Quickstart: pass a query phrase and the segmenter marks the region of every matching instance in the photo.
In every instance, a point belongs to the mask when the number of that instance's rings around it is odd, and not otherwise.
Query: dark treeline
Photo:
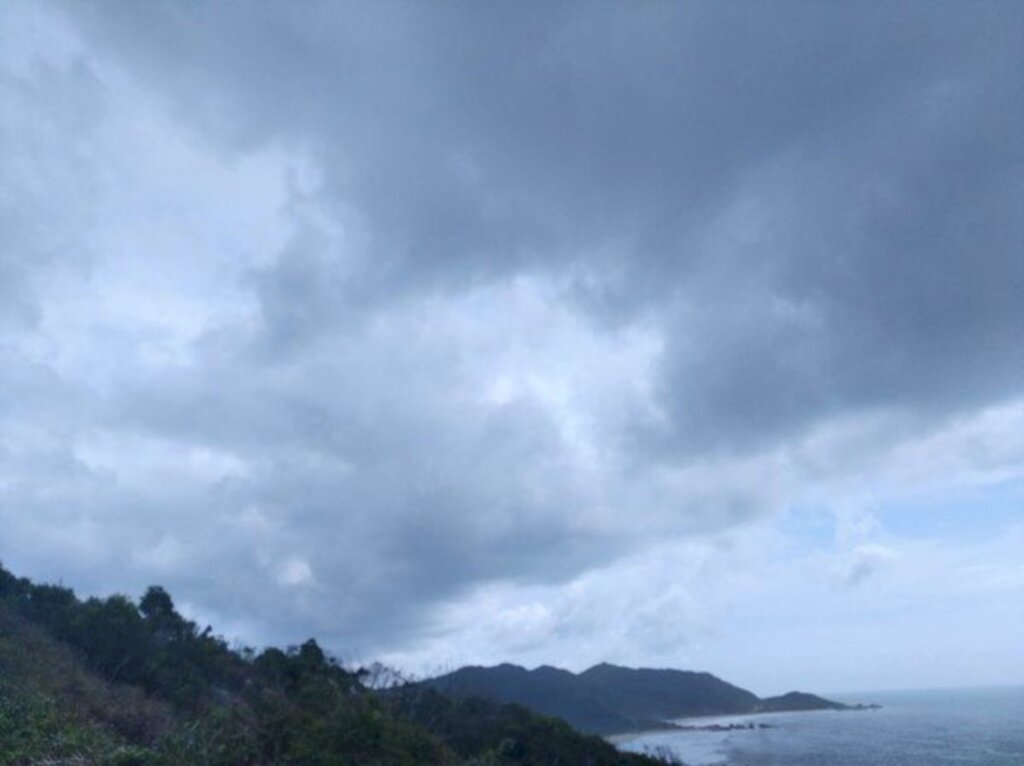
[[[561,720],[539,716],[521,707],[474,699],[452,700],[436,691],[411,685],[378,694],[366,686],[366,670],[345,668],[312,640],[288,649],[234,649],[208,627],[202,629],[179,614],[164,588],[150,587],[138,602],[123,596],[79,600],[70,588],[20,579],[0,566],[0,766],[49,763],[108,766],[403,766],[407,765],[636,766],[655,763],[653,759],[620,753],[601,739],[579,734]]]

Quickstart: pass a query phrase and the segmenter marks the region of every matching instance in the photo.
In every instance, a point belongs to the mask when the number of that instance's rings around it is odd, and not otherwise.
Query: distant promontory
[[[763,698],[708,673],[668,669],[634,669],[603,663],[577,674],[550,666],[542,666],[532,670],[510,664],[488,667],[470,666],[420,683],[458,698],[476,697],[519,704],[543,714],[561,718],[582,731],[605,735],[637,730],[671,727],[671,720],[689,717],[802,711],[863,709],[871,706],[850,706],[804,692],[791,692],[780,696]]]

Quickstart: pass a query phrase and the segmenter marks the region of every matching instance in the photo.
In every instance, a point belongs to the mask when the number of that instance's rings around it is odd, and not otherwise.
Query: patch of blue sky
[[[786,509],[780,520],[779,529],[791,542],[801,547],[814,548],[828,547],[833,543],[835,536],[835,523],[834,516],[826,505],[817,503],[809,504],[797,503]]]
[[[990,539],[1005,530],[1024,523],[1024,478],[1015,478],[1001,482],[952,486],[918,491],[897,496],[876,498],[869,510],[878,523],[878,533],[881,538],[948,540],[975,542]],[[829,548],[835,543],[836,519],[830,507],[823,503],[797,503],[786,509],[779,521],[779,530],[795,545],[811,549]]]
[[[955,539],[962,542],[977,541],[988,539],[1013,526],[1024,523],[1024,479],[1016,478],[1005,482],[956,486],[901,497],[897,500],[881,500],[873,510],[888,535],[904,538],[931,539]]]

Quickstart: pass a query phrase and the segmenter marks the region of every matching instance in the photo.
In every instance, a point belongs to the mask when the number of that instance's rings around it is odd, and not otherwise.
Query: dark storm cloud
[[[6,181],[0,189],[0,229],[4,232],[3,249],[0,253],[0,329],[7,321],[30,327],[40,319],[35,290],[40,271],[47,265],[64,259],[77,248],[70,234],[77,222],[58,219],[51,215],[51,188],[60,187],[82,194],[88,194],[89,178],[95,169],[79,153],[74,136],[94,125],[101,111],[102,87],[87,67],[79,66],[61,72],[38,62],[29,81],[21,81],[5,72],[0,75],[0,103],[7,118],[0,123],[0,144],[6,148],[0,161],[0,177]],[[43,167],[39,163],[54,138],[59,136],[64,165]],[[46,108],[47,119],[42,122],[31,118]],[[76,271],[87,265],[79,263]]]
[[[739,295],[730,312],[713,309],[699,318],[701,335],[695,351],[685,350],[674,359],[668,381],[680,404],[680,412],[701,434],[723,433],[749,438],[802,424],[832,412],[880,405],[946,411],[1017,394],[1024,376],[1024,357],[1012,350],[1024,334],[1024,314],[1019,296],[1024,285],[1023,230],[1021,214],[1022,141],[1012,125],[1021,112],[1021,90],[1017,76],[998,58],[983,71],[934,82],[873,118],[839,133],[833,146],[798,149],[788,167],[768,174],[779,200],[765,199],[768,235],[755,245],[743,245],[753,274],[725,273],[711,288],[726,301]],[[788,173],[798,173],[799,188],[787,196]],[[706,405],[694,420],[685,410],[692,402]],[[685,314],[677,324],[677,337],[688,338]]]
[[[240,620],[273,613],[267,635],[290,638],[295,625],[365,649],[409,639],[432,608],[484,581],[557,582],[662,535],[717,531],[757,518],[778,503],[770,469],[742,466],[717,473],[700,465],[712,453],[754,459],[829,421],[882,407],[901,410],[927,430],[946,415],[1021,395],[1024,384],[1024,265],[1021,223],[1022,14],[1017,4],[679,3],[376,3],[57,5],[82,45],[70,70],[83,80],[78,103],[40,74],[4,93],[27,114],[54,120],[62,135],[89,134],[106,104],[93,69],[115,73],[225,166],[281,151],[307,158],[311,178],[287,181],[288,242],[252,263],[240,252],[236,287],[255,305],[255,318],[211,323],[189,346],[189,364],[119,369],[99,383],[87,379],[93,358],[51,374],[52,399],[81,402],[78,453],[59,442],[5,462],[31,485],[60,472],[51,493],[12,494],[55,528],[65,516],[54,496],[100,534],[115,525],[109,549],[137,557],[137,580],[160,572],[203,607]],[[19,317],[39,317],[31,281],[46,268],[27,256],[48,226],[41,200],[4,199],[2,221],[12,217],[0,263],[0,295]],[[85,148],[58,164],[78,179],[108,172]],[[10,392],[39,371],[15,354],[3,380]],[[216,477],[199,484],[179,477],[182,463]],[[128,487],[116,468],[122,459],[146,480]],[[221,211],[248,203],[238,189],[212,206]],[[160,157],[165,146],[141,142],[129,151]],[[175,222],[175,205],[152,212]],[[36,527],[14,533],[27,545]],[[215,578],[201,564],[219,560]],[[44,93],[44,105],[20,102]]]
[[[333,281],[302,253],[291,254],[263,278],[265,304],[279,334],[323,331],[322,304],[390,299],[399,291],[493,279],[523,270],[576,270],[588,279],[580,290],[593,310],[635,312],[673,306],[664,396],[677,421],[668,440],[704,448],[717,441],[750,441],[846,407],[930,402],[943,407],[1013,392],[1021,381],[1021,355],[1009,351],[1024,328],[1020,214],[1021,18],[1013,4],[790,5],[732,4],[521,4],[498,6],[389,4],[337,7],[142,5],[86,19],[101,45],[123,52],[128,63],[227,148],[289,139],[310,142],[324,175],[323,196],[353,206],[367,234],[366,250],[347,278]],[[722,254],[704,240],[708,225],[767,176],[748,202],[763,223],[742,252]]]

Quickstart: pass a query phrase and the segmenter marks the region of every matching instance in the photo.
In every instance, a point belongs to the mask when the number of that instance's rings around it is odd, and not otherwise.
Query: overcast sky
[[[582,668],[599,661],[708,670],[762,693],[1024,682],[1024,5],[1018,2],[670,2],[14,3],[0,4],[0,562],[17,573],[103,595],[165,584],[185,613],[249,644],[294,643],[312,635],[348,661],[382,658],[414,672],[501,660]]]

